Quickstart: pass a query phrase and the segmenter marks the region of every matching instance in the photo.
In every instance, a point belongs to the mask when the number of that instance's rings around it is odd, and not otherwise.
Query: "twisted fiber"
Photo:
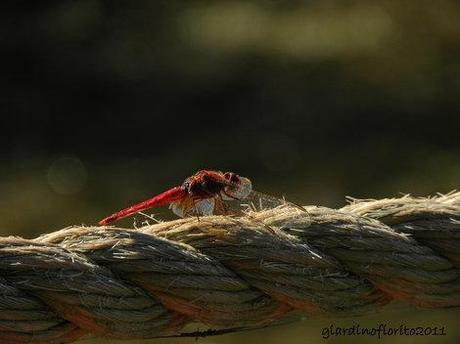
[[[240,330],[270,325],[284,321],[298,313],[314,316],[339,316],[360,315],[375,311],[394,299],[423,308],[460,306],[460,192],[428,199],[405,196],[400,198],[379,200],[352,200],[351,204],[339,210],[310,206],[304,211],[289,205],[236,217],[215,216],[177,220],[144,227],[136,230],[110,227],[71,227],[30,240],[14,237],[0,238],[0,343],[67,343],[87,334],[122,339],[179,335],[199,323],[221,331]]]

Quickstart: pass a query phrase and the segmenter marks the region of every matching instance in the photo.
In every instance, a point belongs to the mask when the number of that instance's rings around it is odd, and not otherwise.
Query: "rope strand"
[[[364,314],[378,310],[395,299],[421,308],[460,307],[460,192],[429,198],[405,197],[379,200],[355,200],[339,210],[310,206],[303,212],[289,204],[239,217],[215,216],[183,219],[146,226],[136,229],[74,226],[30,240],[14,237],[0,238],[0,341],[10,343],[70,343],[85,335],[124,339],[216,334],[274,325],[295,319],[298,315],[335,317]],[[196,331],[199,322],[204,332]]]

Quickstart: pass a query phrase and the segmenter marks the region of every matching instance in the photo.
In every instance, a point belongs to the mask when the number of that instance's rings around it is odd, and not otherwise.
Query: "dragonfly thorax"
[[[219,196],[226,200],[241,200],[247,197],[252,192],[252,183],[248,178],[242,177],[232,172],[228,172],[224,173],[215,171],[202,170],[185,180],[181,187],[192,197],[201,198],[209,198]]]
[[[190,177],[185,180],[181,187],[191,196],[198,198],[204,198],[213,197],[218,194],[220,194],[226,185],[222,182],[222,178],[215,178],[218,177],[213,174],[216,172],[210,173],[207,171],[201,171]]]

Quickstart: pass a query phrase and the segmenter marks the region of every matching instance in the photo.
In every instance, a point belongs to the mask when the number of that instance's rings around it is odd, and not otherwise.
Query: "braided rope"
[[[298,314],[333,317],[364,314],[374,312],[394,299],[423,308],[460,306],[460,192],[430,198],[405,197],[379,200],[352,200],[351,204],[339,210],[310,206],[304,211],[289,205],[236,217],[216,216],[184,219],[146,226],[136,230],[110,227],[92,227],[74,226],[30,240],[14,237],[0,238],[0,343],[70,343],[87,334],[121,339],[146,338],[179,335],[199,323],[215,330],[203,334],[211,334],[266,326],[294,319]]]

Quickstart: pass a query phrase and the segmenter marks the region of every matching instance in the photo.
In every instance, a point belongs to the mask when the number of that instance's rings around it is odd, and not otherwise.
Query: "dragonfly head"
[[[223,200],[242,200],[246,198],[250,194],[252,190],[252,182],[247,178],[240,176],[235,173],[231,172],[225,172],[224,177],[229,183],[229,185],[225,186],[221,193]]]

